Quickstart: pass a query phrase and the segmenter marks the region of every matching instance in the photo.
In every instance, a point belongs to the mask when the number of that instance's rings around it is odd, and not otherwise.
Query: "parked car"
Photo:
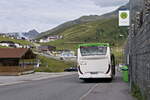
[[[71,68],[66,68],[64,71],[68,72],[77,71],[77,67],[69,67]]]

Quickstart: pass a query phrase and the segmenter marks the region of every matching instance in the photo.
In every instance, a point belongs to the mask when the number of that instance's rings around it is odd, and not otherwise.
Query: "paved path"
[[[83,100],[136,100],[136,99],[132,97],[130,92],[129,91],[129,86],[128,84],[123,82],[119,73],[118,76],[117,75],[116,79],[109,83],[104,82],[102,83],[98,83],[96,87],[92,90],[91,90],[89,94],[85,95],[87,96],[82,99]]]
[[[111,82],[102,81],[100,82],[92,82],[86,83],[81,80],[78,79],[78,75],[76,74],[72,74],[74,75],[67,75],[59,77],[55,77],[41,80],[34,80],[23,83],[13,85],[1,86],[0,87],[0,100],[136,100],[130,95],[129,91],[128,84],[124,82],[123,83],[118,73],[116,80],[115,80]]]
[[[53,73],[38,72],[36,72],[36,73],[24,75],[18,76],[0,76],[0,86],[4,85],[8,85],[20,83],[31,81],[36,80],[46,79],[51,78],[58,77],[62,76],[75,74],[77,72],[73,72],[71,73],[67,72]]]

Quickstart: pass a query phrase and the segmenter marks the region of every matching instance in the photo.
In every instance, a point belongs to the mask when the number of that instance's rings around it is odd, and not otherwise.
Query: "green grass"
[[[52,58],[47,58],[43,56],[39,56],[39,58],[41,62],[41,67],[35,69],[36,72],[63,72],[64,70],[65,69],[70,67],[74,65],[76,63],[72,62],[67,62],[59,60],[51,59]]]
[[[105,19],[97,21],[85,23],[76,25],[71,27],[67,29],[62,32],[62,31],[59,33],[58,34],[63,36],[64,38],[60,40],[55,41],[43,44],[50,45],[52,45],[57,47],[59,49],[73,49],[75,50],[78,44],[83,43],[95,43],[99,42],[104,43],[109,43],[113,46],[119,45],[123,44],[127,36],[127,29],[118,26],[118,19],[116,18],[113,18],[109,19]],[[120,34],[124,35],[124,37],[120,37]]]
[[[115,56],[116,64],[124,63],[123,58],[124,54],[123,53],[123,49],[120,45],[120,47],[114,47],[112,48],[112,52]]]
[[[9,47],[1,46],[0,47],[1,48],[7,48]]]
[[[146,97],[143,97],[141,93],[140,89],[137,85],[133,84],[132,91],[132,95],[138,99],[139,100],[146,100]]]
[[[10,41],[24,45],[33,45],[31,42],[24,40],[10,39],[12,38],[4,37],[0,36],[0,41]]]

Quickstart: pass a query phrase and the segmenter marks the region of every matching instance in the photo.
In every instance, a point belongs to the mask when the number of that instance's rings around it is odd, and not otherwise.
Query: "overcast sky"
[[[31,29],[35,29],[39,31],[40,32],[48,30],[64,22],[68,21],[73,20],[80,17],[84,15],[100,15],[111,11],[114,10],[120,6],[125,4],[129,1],[127,0],[0,0],[0,32],[23,32],[28,31]]]

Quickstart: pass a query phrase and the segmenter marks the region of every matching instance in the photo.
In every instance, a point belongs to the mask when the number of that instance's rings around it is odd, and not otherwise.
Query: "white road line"
[[[21,81],[17,82],[5,83],[0,84],[0,86],[7,86],[14,85],[22,83],[25,83],[27,81]]]
[[[34,76],[31,80],[31,78],[27,78],[27,77],[31,77],[32,76],[28,76],[24,79],[21,79],[10,82],[4,82],[0,83],[0,86],[5,86],[14,85],[22,83],[26,83],[30,81],[42,80],[45,79],[56,78],[66,76],[73,75],[77,73],[75,72],[73,73],[64,73],[66,74],[60,73],[54,74],[52,75],[48,74],[45,76],[39,76],[34,78]],[[48,76],[49,75],[51,76]],[[16,77],[17,77],[17,76],[16,75]]]
[[[84,100],[84,98],[88,96],[98,85],[99,84],[95,84],[94,86],[89,89],[87,93],[86,93],[82,96],[81,96],[79,100]]]

